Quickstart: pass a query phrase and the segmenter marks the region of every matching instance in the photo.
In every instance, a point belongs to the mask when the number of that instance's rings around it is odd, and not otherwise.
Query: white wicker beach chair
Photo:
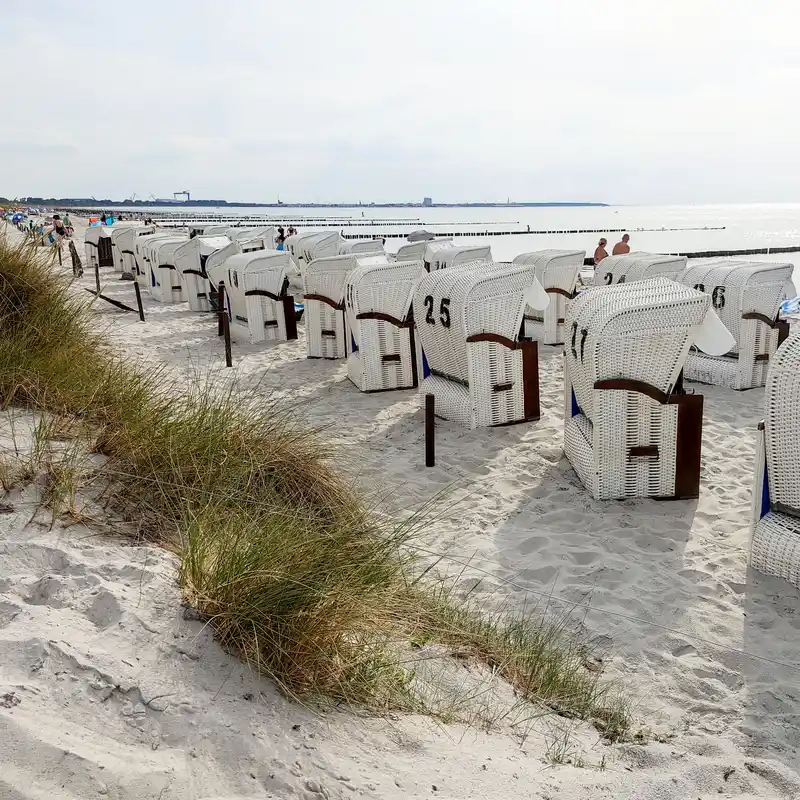
[[[210,311],[212,307],[210,294],[211,290],[210,282],[206,267],[209,257],[232,244],[227,236],[201,236],[197,235],[176,249],[174,255],[174,262],[182,282],[184,299],[188,301],[190,310],[195,311]],[[231,251],[228,255],[233,255],[235,251]]]
[[[685,377],[690,380],[723,386],[737,390],[744,390],[765,385],[770,358],[788,334],[788,323],[779,320],[780,305],[784,300],[795,295],[792,279],[793,265],[786,263],[750,262],[720,260],[692,266],[681,277],[680,282],[711,294],[713,307],[735,339],[730,353],[715,357],[697,353],[690,354],[685,371]]]
[[[692,342],[709,352],[725,352],[733,339],[713,311],[709,296],[668,279],[659,278],[605,287],[593,287],[576,296],[567,313],[568,339],[565,346],[565,452],[576,473],[595,499],[616,499],[630,497],[695,498],[699,491],[703,396],[683,393],[681,372]]]
[[[115,229],[112,234],[112,242],[119,256],[119,262],[122,275],[134,277],[137,273],[134,244],[138,238],[151,236],[156,233],[156,228],[152,226],[132,226]]]
[[[263,249],[231,255],[219,264],[209,267],[209,276],[218,287],[220,281],[225,283],[226,308],[230,321],[231,335],[233,339],[255,344],[268,340],[282,341],[297,338],[297,328],[293,297],[287,292],[289,284],[287,274],[290,264],[288,252]]]
[[[149,273],[147,287],[152,297],[162,303],[172,304],[183,302],[183,284],[174,263],[174,254],[177,248],[189,240],[184,234],[170,237],[143,237],[143,241],[147,242],[145,249],[147,267]]]
[[[358,265],[346,275],[345,298],[345,310],[350,351],[347,357],[348,378],[363,392],[374,392],[414,388],[418,385],[417,358],[414,336],[414,323],[410,313],[414,289],[426,272],[421,261],[389,262],[385,257],[360,258]]]
[[[177,234],[158,229],[152,235],[136,237],[133,244],[134,278],[143,288],[149,291],[154,279],[150,256],[153,243],[157,241],[175,239]]]
[[[104,226],[99,226],[89,227],[84,234],[85,252],[87,261],[87,267],[94,269],[95,265],[102,267],[114,267],[114,262],[112,244],[112,239],[113,227]]]
[[[338,255],[341,244],[345,241],[339,231],[323,231],[309,232],[292,236],[285,238],[284,249],[289,252],[295,274],[302,276],[305,266],[314,259]]]
[[[684,256],[654,254],[643,252],[635,252],[624,255],[610,256],[604,259],[596,269],[594,279],[594,285],[611,285],[660,277],[675,280],[680,280],[680,276],[685,270],[689,260]]]
[[[764,574],[782,577],[800,589],[800,446],[800,330],[791,334],[782,344],[773,357],[766,383],[766,417],[759,427],[752,509],[752,532],[750,554],[750,565]]]
[[[120,242],[124,240],[123,236],[127,231],[131,230],[135,231],[141,229],[142,226],[137,223],[115,223],[111,229],[111,235],[112,255],[115,268],[119,270],[121,274],[125,274],[125,258],[121,250]],[[127,273],[132,275],[132,272]]]
[[[424,240],[405,244],[400,246],[395,257],[395,261],[415,261],[419,260],[424,262],[426,251],[429,245],[433,243],[442,244],[448,243],[452,245],[453,239],[449,237],[441,237],[432,241]]]
[[[197,236],[215,236],[226,235],[229,225],[223,225],[213,222],[207,222],[203,223],[189,223],[187,226],[190,238]]]
[[[358,265],[360,259],[366,263],[388,263],[386,256],[360,256],[353,254],[314,259],[305,267],[303,277],[303,288],[305,312],[306,335],[309,358],[341,359],[347,356],[346,326],[344,308],[344,295],[346,279],[349,272]]]
[[[455,246],[451,242],[434,241],[428,242],[423,261],[426,271],[430,272],[476,261],[491,261],[491,250],[489,246]]]
[[[544,308],[550,301],[531,268],[514,264],[477,261],[447,269],[435,270],[423,278],[414,293],[413,309],[418,341],[420,346],[421,393],[435,395],[436,414],[469,427],[506,425],[540,418],[537,342],[523,340],[520,335],[525,307]]]
[[[512,263],[532,267],[539,282],[550,297],[550,303],[545,310],[527,309],[525,315],[525,337],[537,339],[548,345],[564,344],[565,316],[568,305],[574,296],[579,273],[585,258],[585,251],[556,250],[550,249],[521,254],[514,258]]]
[[[275,249],[275,241],[277,234],[277,228],[273,226],[267,226],[258,228],[246,227],[236,227],[228,228],[225,233],[231,241],[239,241],[259,239],[263,240],[263,245],[264,249],[272,250]]]

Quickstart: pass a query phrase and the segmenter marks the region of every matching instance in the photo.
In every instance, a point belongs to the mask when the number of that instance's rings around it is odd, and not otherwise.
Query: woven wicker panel
[[[756,524],[751,543],[750,563],[754,568],[763,573],[785,579],[800,589],[800,519],[771,511]]]
[[[264,249],[275,249],[275,239],[278,235],[277,228],[273,226],[264,226],[266,227],[252,228],[240,227],[228,228],[225,233],[233,241],[240,241],[256,239],[257,238],[262,240],[264,245]]]
[[[670,280],[658,278],[604,287],[593,287],[580,294],[570,306],[566,323],[565,364],[582,412],[592,420],[596,381],[611,378],[623,378],[643,381],[665,392],[670,392],[685,361],[694,331],[701,325],[710,306],[710,297]]]
[[[344,240],[339,232],[325,231],[301,239],[300,246],[301,252],[305,265],[318,258],[338,255],[340,246]]]
[[[626,283],[660,277],[675,280],[683,273],[686,268],[688,261],[687,257],[636,252],[624,255],[610,256],[603,260],[596,270],[595,275],[595,285],[611,285],[619,283]]]
[[[475,414],[471,394],[468,387],[447,379],[432,375],[420,382],[420,391],[422,395],[433,394],[435,398],[436,415],[455,422],[471,429],[476,427]]]
[[[411,328],[399,328],[391,323],[381,320],[370,319],[360,321],[360,335],[363,346],[357,351],[348,356],[348,377],[362,391],[384,391],[393,389],[412,388],[414,377],[413,360],[415,355],[411,347]]]
[[[800,510],[800,331],[796,331],[784,342],[775,355],[767,380],[765,394],[766,401],[765,420],[766,456],[769,478],[770,498],[773,503],[779,503]]]
[[[698,352],[691,352],[688,356],[685,364],[684,375],[687,380],[702,383],[716,385],[738,390],[751,387],[750,383],[745,387],[740,371],[738,358],[732,357],[717,357]],[[766,377],[764,372],[761,383],[756,385],[762,385]],[[767,370],[765,365],[762,370]]]
[[[486,427],[506,424],[524,419],[524,397],[522,351],[511,351],[505,346],[492,342],[477,342],[468,344],[469,352],[469,388],[476,426]],[[510,388],[498,392],[495,387],[510,385]]]
[[[343,240],[339,245],[339,254],[376,255],[385,253],[382,241],[375,239],[369,240]]]
[[[566,419],[564,435],[564,450],[567,458],[583,484],[592,495],[596,498],[599,479],[593,444],[594,436],[592,424],[583,414]]]
[[[400,245],[395,257],[395,261],[424,261],[426,252],[431,242],[427,241],[422,241]],[[434,241],[439,244],[448,244],[452,245],[452,238],[441,238]]]

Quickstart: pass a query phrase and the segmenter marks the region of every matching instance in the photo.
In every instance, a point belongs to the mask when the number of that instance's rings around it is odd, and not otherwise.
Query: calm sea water
[[[320,223],[308,224],[306,228],[340,227],[345,218],[361,223],[376,221],[368,226],[348,229],[348,233],[358,232],[367,237],[380,232],[412,230],[423,226],[434,232],[457,231],[470,234],[456,239],[459,244],[490,243],[495,260],[509,260],[520,253],[547,248],[585,249],[590,255],[601,234],[562,234],[482,236],[483,231],[498,230],[558,230],[597,229],[609,232],[605,234],[611,247],[622,234],[610,232],[623,229],[631,234],[631,249],[664,253],[738,249],[800,245],[800,204],[755,204],[750,205],[686,206],[645,206],[510,208],[329,208],[305,209],[286,206],[279,209],[250,208],[228,209],[191,209],[199,213],[266,214],[276,217],[329,217],[330,225]],[[800,252],[775,256],[768,259],[800,264]],[[386,250],[394,251],[404,240],[389,238]],[[407,225],[388,225],[388,221],[408,220]],[[168,206],[157,210],[179,211]],[[683,230],[661,230],[676,227]],[[768,257],[756,256],[761,261]]]

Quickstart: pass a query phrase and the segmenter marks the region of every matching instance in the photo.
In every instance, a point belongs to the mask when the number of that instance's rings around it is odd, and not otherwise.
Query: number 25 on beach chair
[[[526,307],[544,309],[551,302],[529,266],[480,261],[433,271],[424,277],[414,292],[413,312],[420,347],[421,394],[434,394],[437,415],[457,422],[469,428],[504,425],[539,419],[538,344],[520,336]]]

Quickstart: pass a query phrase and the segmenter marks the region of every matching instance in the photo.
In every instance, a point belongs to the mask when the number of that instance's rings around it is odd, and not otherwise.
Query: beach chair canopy
[[[512,263],[533,267],[537,278],[545,289],[554,286],[561,286],[563,279],[562,274],[565,269],[570,273],[574,270],[573,286],[577,279],[578,273],[585,260],[585,250],[568,250],[546,249],[520,254],[513,259]]]
[[[230,239],[226,236],[220,235],[218,236],[196,236],[177,248],[174,255],[176,268],[181,272],[189,270],[204,273],[208,257],[219,250],[231,244]]]
[[[656,392],[668,395],[672,393],[692,344],[712,354],[727,352],[733,341],[712,308],[708,295],[668,279],[657,278],[630,283],[593,287],[579,294],[568,310],[565,356],[577,401],[582,412],[592,420],[595,382],[603,380],[623,379],[646,385]]]
[[[426,270],[433,271],[471,262],[482,260],[491,261],[491,249],[487,246],[457,246],[450,243],[436,241],[429,242],[425,252],[424,259]]]
[[[390,262],[383,257],[361,258],[358,263],[346,276],[345,296],[349,322],[352,329],[358,325],[357,314],[385,314],[397,323],[406,320],[411,307],[414,289],[425,273],[422,261],[402,262]]]
[[[688,259],[684,256],[665,255],[640,252],[634,252],[626,255],[608,256],[596,267],[594,285],[610,285],[659,277],[677,280],[687,267]]]
[[[735,342],[730,352],[739,353],[741,322],[743,318],[761,318],[768,324],[773,324],[777,319],[782,302],[796,293],[792,281],[793,265],[788,263],[750,262],[731,260],[716,260],[693,265],[683,273],[680,279],[683,284],[707,293],[711,296],[713,306],[723,323],[733,336]]]
[[[276,296],[283,294],[285,287],[285,274],[290,265],[288,252],[263,249],[247,253],[240,253],[229,256],[217,267],[212,267],[220,280],[224,280],[228,291],[233,295],[238,294],[244,296],[244,292],[257,287],[248,285],[253,282],[256,273],[266,273],[259,280],[258,290],[266,291]]]
[[[431,369],[452,380],[466,383],[469,379],[467,351],[468,341],[494,340],[511,346],[518,340],[526,305],[540,307],[547,305],[548,299],[532,270],[522,265],[476,261],[452,269],[434,270],[420,281],[414,293],[413,308],[418,336]]]
[[[96,245],[99,242],[100,238],[111,237],[114,230],[113,228],[110,229],[104,226],[94,227],[87,228],[84,237],[84,241],[88,243],[92,243]]]
[[[228,228],[224,233],[233,241],[251,240],[259,238],[263,240],[265,249],[275,249],[275,239],[278,235],[276,226],[266,226],[257,228],[247,227],[236,227]]]
[[[403,245],[397,250],[396,257],[396,261],[424,261],[427,248],[431,242],[426,239]],[[448,243],[452,244],[453,238],[443,238],[434,240],[437,243]]]
[[[343,240],[339,246],[339,254],[381,254],[385,253],[382,241],[378,239],[365,239],[363,240]]]
[[[299,243],[300,253],[303,259],[306,264],[317,258],[337,255],[343,240],[339,232],[331,231],[323,231],[301,238]]]
[[[147,255],[154,267],[168,264],[174,266],[173,257],[175,250],[183,244],[188,241],[187,236],[174,236],[170,237],[157,237],[147,244]]]

